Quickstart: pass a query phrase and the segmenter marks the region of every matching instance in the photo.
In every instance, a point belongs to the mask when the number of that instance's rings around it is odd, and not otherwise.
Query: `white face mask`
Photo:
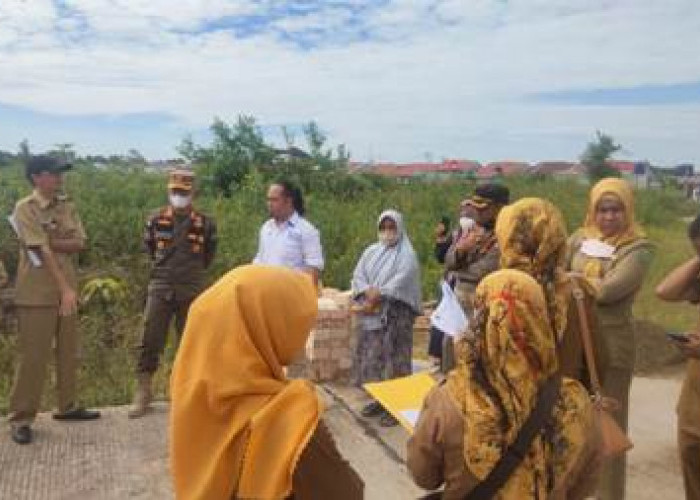
[[[183,209],[187,207],[191,204],[192,199],[191,195],[184,195],[172,193],[169,197],[170,204],[176,209]]]
[[[378,238],[380,242],[387,246],[393,246],[397,244],[399,237],[397,231],[379,231]]]
[[[459,222],[461,228],[463,232],[468,232],[474,227],[476,223],[475,222],[472,218],[464,216],[460,217]]]

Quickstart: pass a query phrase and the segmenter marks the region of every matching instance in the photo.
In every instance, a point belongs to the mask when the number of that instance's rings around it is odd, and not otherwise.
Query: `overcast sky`
[[[209,141],[207,128],[215,116],[232,121],[239,114],[253,114],[271,141],[279,140],[279,125],[296,129],[313,118],[328,135],[330,144],[346,143],[355,160],[412,161],[450,157],[486,161],[508,159],[575,159],[598,129],[614,136],[625,148],[619,159],[647,159],[659,164],[700,163],[700,2],[696,0],[416,0],[408,1],[254,0],[0,0],[0,149],[13,150],[26,137],[37,151],[64,142],[74,143],[78,153],[123,153],[134,147],[150,158],[174,157],[176,147],[188,132],[201,142]]]

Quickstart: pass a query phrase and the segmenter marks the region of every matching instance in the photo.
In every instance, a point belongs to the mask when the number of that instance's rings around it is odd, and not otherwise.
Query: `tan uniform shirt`
[[[477,478],[468,470],[464,456],[464,427],[468,424],[447,389],[446,385],[442,384],[432,389],[426,399],[413,435],[408,442],[407,455],[407,466],[416,484],[425,489],[436,489],[444,485],[443,499],[463,499],[478,483]],[[600,467],[600,458],[597,451],[600,445],[600,430],[592,426],[576,463],[572,464],[565,475],[557,478],[554,489],[549,496],[550,499],[571,500],[583,499],[590,495],[595,488]]]
[[[487,249],[478,248],[468,252],[460,252],[455,248],[459,238],[455,238],[454,242],[445,255],[445,268],[456,278],[455,291],[466,313],[471,316],[473,308],[473,300],[476,289],[481,280],[489,274],[499,269],[500,265],[500,250],[495,242],[489,240]]]
[[[700,359],[688,359],[686,374],[677,408],[679,429],[700,439]],[[700,303],[700,277],[686,293],[686,299],[695,304]]]
[[[601,337],[605,346],[606,356],[610,367],[632,370],[634,368],[635,356],[634,321],[632,312],[635,296],[642,286],[644,279],[653,259],[654,249],[652,243],[645,239],[641,239],[618,250],[613,258],[603,262],[603,276],[598,288],[596,300],[596,314]],[[579,251],[584,238],[581,233],[576,233],[569,239],[570,255],[568,265],[569,269],[575,272],[584,272],[585,258]]]
[[[20,253],[17,275],[15,303],[20,306],[58,306],[60,302],[60,292],[57,284],[46,266],[37,267],[33,266],[26,252],[30,248],[49,250],[52,238],[63,239],[79,238],[85,240],[86,236],[83,226],[73,203],[64,196],[60,195],[51,200],[45,198],[36,191],[17,203],[14,212],[15,219],[18,226],[20,243]],[[70,286],[77,290],[77,279],[74,255],[54,252],[57,263]]]

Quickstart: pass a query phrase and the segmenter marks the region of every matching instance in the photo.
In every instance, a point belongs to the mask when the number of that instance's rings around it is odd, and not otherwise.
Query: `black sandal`
[[[381,417],[379,422],[380,426],[385,427],[393,427],[398,425],[399,423],[397,419],[394,416],[387,412],[384,412],[384,413]]]
[[[363,408],[360,412],[362,416],[367,418],[379,416],[384,412],[383,407],[377,401],[370,403]]]

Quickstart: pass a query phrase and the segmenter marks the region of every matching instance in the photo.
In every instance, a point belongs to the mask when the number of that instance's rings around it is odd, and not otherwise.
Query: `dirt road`
[[[173,498],[167,466],[167,446],[166,441],[167,407],[163,405],[148,417],[134,421],[128,420],[124,407],[106,409],[101,421],[79,424],[57,424],[47,415],[41,415],[36,423],[37,439],[32,446],[20,447],[11,442],[6,434],[0,436],[0,500],[84,499],[89,500],[135,499],[144,500]],[[683,494],[675,444],[675,418],[674,409],[680,386],[680,376],[675,374],[661,378],[635,378],[632,391],[631,435],[636,447],[629,454],[628,498],[636,500],[683,500]],[[329,388],[321,392],[328,405],[326,418],[342,451],[366,481],[366,499],[399,499],[416,498],[420,492],[412,485],[404,466],[406,433],[400,428],[382,429],[361,420],[356,413],[364,402],[363,396],[351,389]]]

